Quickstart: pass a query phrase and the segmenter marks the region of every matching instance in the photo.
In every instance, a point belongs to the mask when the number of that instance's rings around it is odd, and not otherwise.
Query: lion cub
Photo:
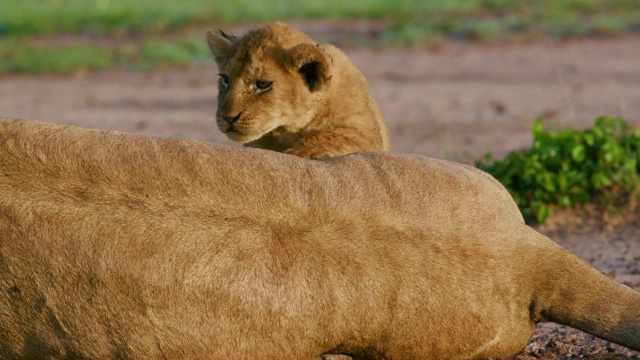
[[[344,53],[334,46],[326,44],[316,45],[307,35],[284,23],[271,23],[256,28],[239,38],[226,34],[221,30],[207,32],[207,42],[220,71],[218,103],[216,121],[219,129],[231,139],[243,143],[247,146],[263,148],[309,158],[332,157],[360,151],[391,150],[389,133],[377,104],[369,93],[366,79]]]

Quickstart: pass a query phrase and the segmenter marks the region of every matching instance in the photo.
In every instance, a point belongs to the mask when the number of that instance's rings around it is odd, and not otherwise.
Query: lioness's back
[[[482,208],[507,205],[517,214],[517,209],[499,183],[489,176],[471,167],[415,155],[404,155],[389,153],[369,153],[311,162],[299,158],[275,154],[257,149],[242,149],[186,139],[158,138],[26,121],[3,119],[0,125],[4,142],[0,144],[0,151],[8,155],[0,158],[1,168],[14,191],[32,192],[38,188],[43,196],[70,198],[83,202],[93,193],[101,192],[103,196],[140,197],[153,202],[152,195],[166,197],[176,202],[219,207],[231,212],[235,206],[246,212],[246,195],[250,197],[257,214],[275,205],[289,216],[313,207],[348,213],[362,208],[363,202],[370,202],[383,211],[403,207],[404,216],[415,214],[419,217],[430,211],[425,201],[473,206],[474,201],[482,201]],[[486,191],[495,192],[495,197],[502,199],[492,205],[486,202]],[[464,198],[451,196],[452,186],[457,194],[467,194]],[[255,179],[248,187],[246,179]]]

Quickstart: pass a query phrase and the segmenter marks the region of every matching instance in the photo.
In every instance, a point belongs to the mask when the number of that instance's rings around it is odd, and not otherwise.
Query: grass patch
[[[87,44],[58,46],[52,46],[45,44],[30,46],[24,46],[23,41],[13,40],[0,42],[0,72],[25,73],[70,73],[81,70],[102,70],[115,66],[119,66],[139,71],[149,71],[164,66],[184,66],[195,63],[204,63],[210,61],[211,57],[202,37],[195,36],[171,41],[157,37],[151,37],[135,42],[130,42],[116,46]]]
[[[210,62],[212,57],[202,37],[190,37],[173,41],[167,41],[163,39],[154,37],[144,41],[138,46],[134,47],[130,46],[125,49],[120,49],[115,52],[118,62],[125,64],[136,70],[143,71],[149,71],[164,66],[186,66],[190,64]]]
[[[117,33],[153,33],[184,28],[189,25],[209,21],[215,21],[216,7],[221,7],[219,2],[196,0],[187,0],[178,2],[141,0],[129,1],[101,0],[90,1],[80,0],[5,0],[0,3],[0,36],[50,35],[60,33],[79,33],[97,35],[101,35]]]
[[[198,24],[218,24],[222,22],[255,22],[279,19],[316,18],[334,19],[357,18],[386,18],[397,24],[412,24],[418,29],[428,23],[446,33],[448,29],[464,34],[486,33],[493,37],[496,28],[501,30],[512,28],[515,18],[519,28],[539,28],[554,31],[560,34],[576,32],[566,30],[567,26],[571,28],[581,23],[594,30],[616,31],[640,23],[640,0],[469,0],[364,0],[353,2],[338,0],[303,0],[292,2],[285,0],[231,0],[223,2],[206,0],[135,0],[127,1],[105,0],[5,0],[0,3],[0,36],[50,35],[62,32],[100,35],[116,33],[154,33],[175,30]],[[465,28],[479,29],[464,32]]]
[[[432,13],[443,11],[451,11],[461,14],[467,14],[477,8],[476,1],[457,0],[452,1],[436,0],[426,4],[422,1],[414,0],[399,0],[392,2],[384,0],[364,0],[356,2],[347,2],[339,0],[327,0],[323,1],[305,0],[294,2],[279,0],[254,1],[246,0],[230,0],[225,2],[202,0],[184,0],[180,1],[154,0],[117,1],[113,0],[5,0],[0,3],[0,35],[46,35],[60,32],[73,33],[106,34],[122,32],[134,33],[155,32],[180,29],[195,24],[230,22],[250,22],[298,18],[345,18],[356,17],[361,18],[406,16],[416,11]]]
[[[635,196],[640,182],[640,129],[630,129],[624,120],[606,117],[601,117],[596,120],[593,128],[582,130],[569,129],[560,131],[544,129],[543,120],[536,120],[532,130],[534,138],[532,148],[524,152],[512,152],[504,160],[494,160],[490,154],[475,165],[486,171],[498,179],[509,191],[525,217],[542,223],[553,214],[553,209],[580,206],[590,202],[598,203],[613,211],[628,202],[631,196]]]
[[[195,26],[218,27],[230,23],[298,19],[352,19],[357,18],[386,19],[390,25],[373,39],[364,39],[355,43],[381,45],[419,45],[430,39],[451,38],[469,40],[501,40],[528,34],[543,33],[562,38],[595,34],[614,35],[633,29],[640,29],[640,0],[429,0],[365,0],[349,2],[341,0],[302,0],[294,2],[286,0],[229,0],[225,2],[206,0],[135,0],[127,1],[105,0],[2,0],[0,7],[0,72],[69,72],[79,68],[99,69],[123,63],[137,69],[151,69],[163,64],[182,64],[202,61],[206,52],[203,45],[193,45],[190,38],[172,41],[160,40],[169,33],[174,37]],[[57,50],[51,46],[39,45],[31,49],[17,49],[16,41],[29,45],[34,38],[50,43],[61,34],[71,37],[119,39],[108,48],[93,44],[70,45],[63,42]],[[112,49],[118,45],[123,49]]]
[[[113,65],[113,59],[108,52],[101,48],[96,46],[77,45],[61,47],[27,47],[20,41],[15,40],[0,42],[0,72],[27,73],[68,73],[82,69],[91,70],[101,70],[109,68]]]

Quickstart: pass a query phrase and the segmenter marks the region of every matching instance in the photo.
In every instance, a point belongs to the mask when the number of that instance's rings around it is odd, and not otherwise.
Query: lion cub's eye
[[[255,83],[256,88],[261,91],[265,91],[271,88],[272,84],[272,82],[259,80]]]
[[[221,84],[224,88],[228,88],[230,80],[228,76],[224,74],[219,74],[220,78],[220,82]]]

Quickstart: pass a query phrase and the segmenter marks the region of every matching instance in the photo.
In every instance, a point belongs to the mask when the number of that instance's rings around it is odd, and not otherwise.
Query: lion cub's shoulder
[[[342,51],[333,45],[315,43],[304,33],[284,23],[271,23],[252,29],[239,38],[220,31],[208,31],[207,40],[220,72],[218,102],[216,122],[220,130],[233,140],[249,146],[264,148],[309,158],[330,157],[355,152],[389,150],[391,146],[388,130],[377,104],[370,94],[365,77]]]

